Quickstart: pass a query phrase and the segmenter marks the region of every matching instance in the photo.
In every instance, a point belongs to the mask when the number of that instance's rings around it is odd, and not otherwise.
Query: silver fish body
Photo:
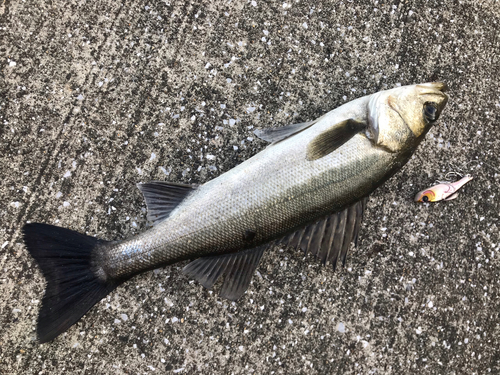
[[[129,277],[136,273],[162,265],[213,254],[229,253],[263,244],[291,232],[333,212],[340,211],[368,195],[408,161],[425,133],[415,136],[398,114],[392,130],[377,130],[387,138],[395,131],[402,140],[393,151],[374,142],[363,133],[358,133],[336,150],[316,160],[307,160],[307,147],[314,139],[334,125],[352,117],[365,123],[390,120],[392,108],[387,109],[386,99],[398,91],[415,90],[416,85],[387,91],[360,98],[329,112],[313,125],[298,134],[272,145],[231,170],[197,188],[163,221],[144,233],[131,239],[102,249],[98,263],[110,277]],[[255,233],[250,241],[244,234]],[[390,124],[375,124],[389,129]],[[441,92],[437,89],[439,97],[445,98]]]
[[[244,293],[268,243],[276,240],[312,253],[325,263],[330,262],[335,266],[338,260],[344,261],[350,242],[356,241],[366,197],[404,165],[409,159],[446,104],[445,85],[439,82],[396,88],[360,98],[344,105],[311,122],[258,131],[257,136],[271,143],[267,148],[231,170],[198,187],[160,182],[151,182],[139,185],[148,205],[148,218],[155,222],[152,228],[128,240],[107,242],[66,229],[44,224],[33,223],[23,226],[25,244],[39,265],[47,281],[47,285],[38,320],[38,335],[40,342],[50,341],[77,321],[96,303],[124,281],[141,272],[187,259],[194,259],[182,271],[210,289],[221,275],[226,275],[220,295],[234,301]]]

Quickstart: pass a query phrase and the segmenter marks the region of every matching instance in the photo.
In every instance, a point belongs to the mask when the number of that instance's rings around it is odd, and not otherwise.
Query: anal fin
[[[234,253],[205,257],[197,259],[188,264],[182,271],[186,275],[196,280],[206,288],[210,290],[221,275],[225,273],[225,279],[220,293],[220,297],[235,301],[240,298],[248,288],[252,277],[261,259],[264,252],[270,245],[266,245]]]
[[[368,197],[363,199],[342,211],[333,214],[319,221],[285,237],[277,242],[295,248],[299,248],[306,253],[311,253],[321,260],[323,264],[330,263],[335,268],[339,260],[345,265],[347,253],[352,242],[356,245],[364,211]]]

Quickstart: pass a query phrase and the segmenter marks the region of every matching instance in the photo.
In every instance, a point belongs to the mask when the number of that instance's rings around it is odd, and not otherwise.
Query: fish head
[[[437,82],[399,87],[394,89],[380,92],[371,96],[368,106],[368,126],[366,136],[379,146],[384,148],[391,152],[398,152],[416,144],[421,140],[432,126],[439,118],[448,100],[448,96],[444,93],[448,87],[443,83]]]

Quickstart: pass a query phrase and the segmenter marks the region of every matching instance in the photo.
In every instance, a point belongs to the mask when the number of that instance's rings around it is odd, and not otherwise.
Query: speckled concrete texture
[[[144,374],[148,373],[321,374],[500,374],[500,235],[500,142],[499,138],[500,4],[496,1],[304,1],[300,0],[206,1],[196,0],[134,1],[4,1],[0,3],[0,290],[0,372],[7,374]],[[313,119],[347,101],[386,88],[440,79],[449,85],[449,103],[440,120],[410,162],[399,173],[371,196],[362,230],[361,246],[349,254],[347,268],[333,272],[310,257],[278,247],[266,254],[246,295],[236,303],[226,302],[179,273],[185,263],[142,274],[113,291],[72,328],[51,343],[40,345],[35,342],[36,319],[44,289],[44,278],[22,244],[20,228],[26,221],[51,223],[107,239],[122,239],[146,229],[145,204],[135,185],[139,181],[160,180],[201,184],[228,170],[266,146],[251,133],[258,126],[277,126]],[[418,205],[411,200],[416,192],[440,180],[453,170],[475,176],[456,201]]]

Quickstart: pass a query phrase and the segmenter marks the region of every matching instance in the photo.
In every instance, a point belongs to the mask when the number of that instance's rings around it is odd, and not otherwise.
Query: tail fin
[[[37,223],[24,225],[23,230],[25,243],[29,252],[37,262],[47,282],[46,288],[38,318],[37,334],[40,343],[50,341],[65,331],[76,322],[94,305],[114,289],[120,283],[114,280],[108,281],[103,281],[93,272],[92,259],[92,250],[98,245],[106,242],[71,230],[50,225]]]

